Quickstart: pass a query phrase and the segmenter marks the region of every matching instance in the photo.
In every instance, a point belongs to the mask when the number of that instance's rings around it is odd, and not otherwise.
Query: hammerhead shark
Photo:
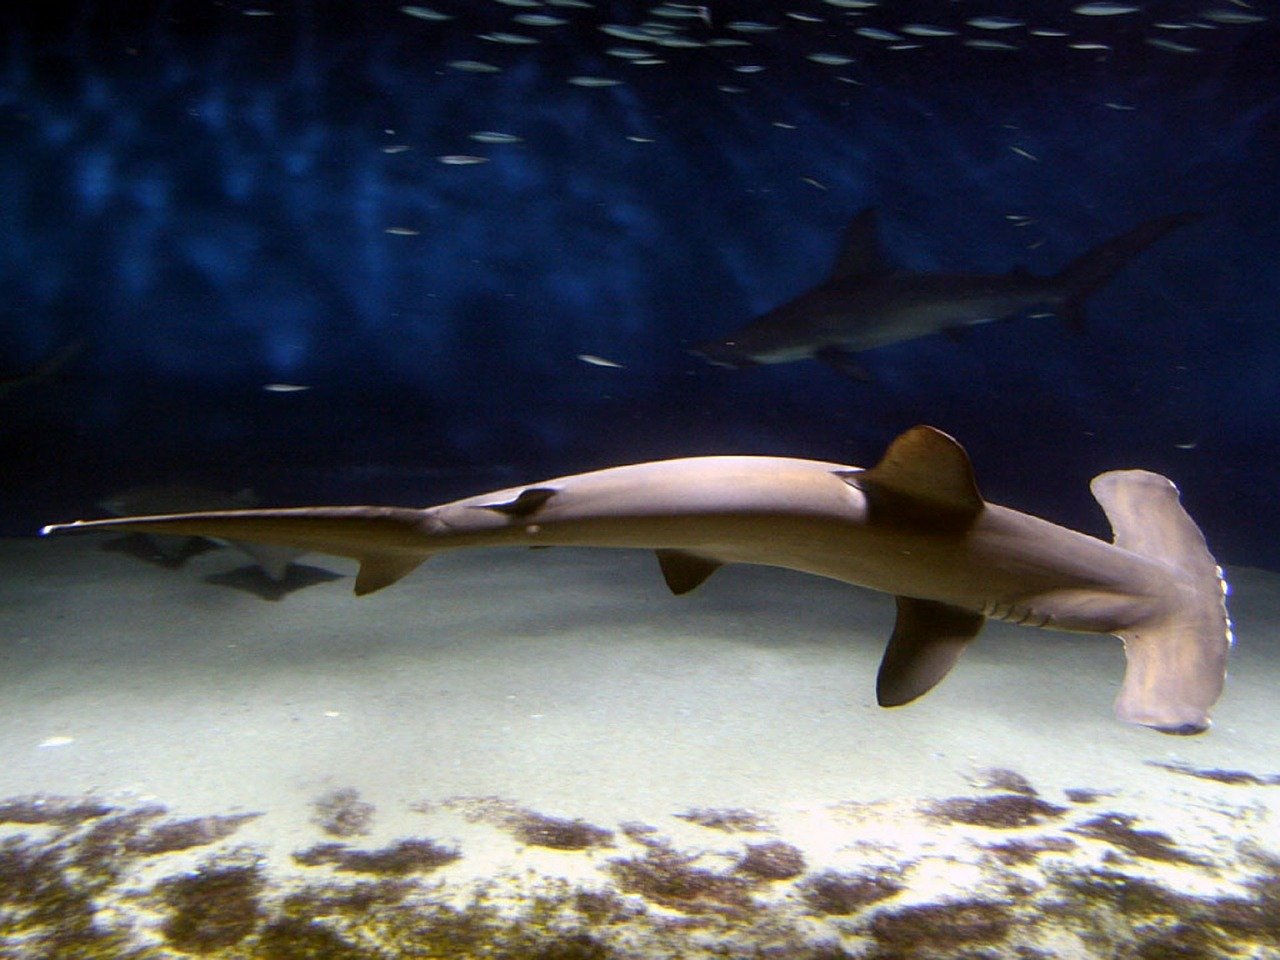
[[[364,595],[393,584],[436,552],[470,547],[545,546],[644,548],[655,550],[665,582],[676,595],[693,590],[724,564],[747,563],[790,568],[893,594],[897,600],[896,624],[880,665],[876,690],[881,706],[903,705],[929,691],[946,675],[989,617],[1032,627],[1120,636],[1128,664],[1115,710],[1121,719],[1178,735],[1203,732],[1222,689],[1231,634],[1222,575],[1170,480],[1138,469],[1105,473],[1092,480],[1092,491],[1112,523],[1113,544],[1007,508],[983,502],[966,452],[953,438],[929,426],[916,426],[899,436],[873,468],[780,457],[718,456],[642,462],[510,488],[423,509],[371,506],[254,509],[118,518],[46,526],[42,534],[99,530],[185,535],[264,543],[355,558],[359,565],[354,592]]]
[[[696,346],[693,351],[716,365],[738,368],[790,362],[813,357],[861,380],[868,377],[853,355],[866,350],[939,332],[957,333],[966,326],[1041,311],[1057,313],[1076,329],[1084,328],[1083,302],[1141,252],[1171,231],[1200,219],[1199,213],[1180,213],[1152,219],[1082,254],[1054,276],[1040,277],[1020,268],[1001,275],[918,273],[895,269],[881,252],[874,208],[859,213],[845,230],[842,248],[827,280],[755,319],[725,339]]]

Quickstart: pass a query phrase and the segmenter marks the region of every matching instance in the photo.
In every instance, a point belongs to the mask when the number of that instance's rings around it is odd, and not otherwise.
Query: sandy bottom
[[[328,883],[402,885],[389,902],[454,921],[491,908],[585,957],[699,955],[699,950],[778,949],[794,956],[937,956],[1018,945],[1054,957],[1109,955],[1196,928],[1206,951],[1280,949],[1280,930],[1264,918],[1280,909],[1280,577],[1251,569],[1230,570],[1237,647],[1214,729],[1199,738],[1172,738],[1116,722],[1110,710],[1124,667],[1119,642],[990,624],[949,679],[918,704],[889,712],[874,705],[873,677],[894,616],[890,598],[785,571],[729,567],[689,597],[671,598],[650,555],[623,551],[478,552],[439,557],[385,592],[353,598],[350,564],[309,556],[276,591],[233,550],[208,549],[175,568],[148,561],[138,541],[84,537],[0,543],[0,837],[8,837],[0,878],[12,916],[17,879],[43,853],[57,871],[81,869],[85,844],[108,866],[85,915],[111,948],[250,957],[411,955],[422,944],[331,906],[289,912],[281,898]],[[173,892],[204,877],[223,892],[233,876],[249,886],[229,928]],[[30,924],[0,923],[0,946],[57,937],[28,895]],[[498,955],[541,956],[524,940],[502,954],[511,924],[478,932]],[[309,937],[333,938],[314,955],[278,947]],[[1120,888],[1149,890],[1139,916]],[[554,924],[531,905],[556,901]]]

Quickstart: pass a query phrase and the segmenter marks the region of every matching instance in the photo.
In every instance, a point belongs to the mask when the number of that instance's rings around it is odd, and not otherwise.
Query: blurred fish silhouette
[[[857,379],[869,379],[854,355],[862,351],[940,332],[956,333],[965,326],[1015,317],[1036,310],[1055,312],[1077,329],[1084,328],[1083,302],[1146,248],[1175,229],[1201,219],[1201,213],[1180,213],[1153,219],[1082,254],[1054,276],[1038,277],[1023,269],[992,275],[919,273],[895,269],[880,250],[875,209],[865,209],[846,228],[843,245],[830,276],[814,288],[755,319],[725,339],[702,344],[693,350],[713,364],[737,368],[816,358]]]

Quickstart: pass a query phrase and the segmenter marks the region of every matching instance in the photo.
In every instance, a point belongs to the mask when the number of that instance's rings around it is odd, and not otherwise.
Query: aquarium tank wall
[[[120,3],[62,0],[0,11],[0,679],[8,720],[0,785],[0,953],[17,957],[1263,957],[1280,955],[1275,617],[1280,616],[1280,20],[1262,0],[638,2],[599,0],[181,0]],[[70,528],[73,521],[192,513],[197,525]],[[648,466],[614,481],[577,475],[624,465],[724,456],[786,459]],[[871,530],[872,548],[835,546],[842,525]]]

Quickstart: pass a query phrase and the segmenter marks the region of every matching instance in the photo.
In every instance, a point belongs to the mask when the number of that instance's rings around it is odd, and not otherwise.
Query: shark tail
[[[437,549],[430,546],[423,511],[403,508],[357,506],[218,511],[86,521],[43,527],[41,535],[76,531],[133,532],[151,535],[195,536],[230,541],[242,547],[251,544],[277,548],[276,560],[311,551],[352,558],[359,563],[354,593],[363,595],[388,586],[414,570]]]
[[[1072,327],[1080,329],[1084,326],[1083,303],[1140,253],[1172,231],[1202,219],[1203,214],[1195,212],[1183,212],[1149,220],[1127,232],[1097,245],[1072,261],[1054,278],[1063,292],[1060,312]]]
[[[1159,475],[1138,469],[1103,473],[1093,480],[1090,488],[1109,519],[1117,546],[1164,564],[1174,580],[1173,603],[1150,620],[1118,632],[1124,643],[1127,665],[1123,686],[1114,706],[1120,720],[1152,727],[1170,734],[1196,734],[1210,727],[1209,711],[1222,691],[1233,633],[1225,602],[1228,590],[1222,572],[1207,547],[1200,530],[1181,505],[1175,484]]]

